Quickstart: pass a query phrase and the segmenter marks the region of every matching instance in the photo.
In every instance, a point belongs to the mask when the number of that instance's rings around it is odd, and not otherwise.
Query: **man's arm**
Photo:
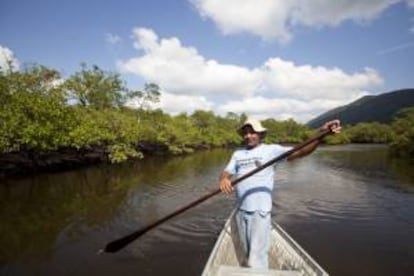
[[[303,148],[295,152],[288,156],[287,160],[290,161],[308,155],[314,151],[318,146],[321,142],[321,140],[316,140]],[[340,121],[338,120],[333,120],[325,123],[320,129],[322,131],[328,129],[330,129],[332,134],[340,133],[341,129]]]

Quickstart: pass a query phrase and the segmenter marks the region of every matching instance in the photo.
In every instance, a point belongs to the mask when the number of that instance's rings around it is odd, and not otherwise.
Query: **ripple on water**
[[[326,164],[322,164],[317,160],[310,159],[310,162],[301,162],[290,167],[285,168],[288,172],[283,173],[278,176],[275,196],[276,206],[278,206],[277,214],[284,219],[291,217],[298,218],[310,218],[322,221],[363,221],[369,224],[372,221],[377,221],[389,214],[383,211],[382,205],[386,200],[388,205],[392,203],[391,199],[395,200],[395,196],[388,194],[381,186],[376,183],[376,179],[365,177],[364,172],[356,171],[350,171],[346,168],[342,168],[337,166],[326,166]],[[294,170],[294,174],[289,172]]]

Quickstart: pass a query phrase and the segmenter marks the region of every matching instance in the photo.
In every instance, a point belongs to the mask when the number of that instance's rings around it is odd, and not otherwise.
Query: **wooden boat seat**
[[[286,270],[276,270],[272,269],[268,270],[258,269],[243,267],[230,266],[224,265],[220,265],[218,270],[216,276],[293,276],[302,275],[298,272],[300,271]]]

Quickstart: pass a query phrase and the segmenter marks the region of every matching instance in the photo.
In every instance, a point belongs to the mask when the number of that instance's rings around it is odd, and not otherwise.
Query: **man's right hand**
[[[228,174],[225,172],[223,172],[220,178],[220,190],[224,193],[228,194],[232,193],[233,189],[232,184],[231,186],[231,181]]]

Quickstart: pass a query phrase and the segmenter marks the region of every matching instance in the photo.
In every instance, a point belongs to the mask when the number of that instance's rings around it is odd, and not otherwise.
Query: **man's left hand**
[[[336,134],[341,132],[342,127],[341,126],[340,120],[336,119],[334,120],[332,120],[325,123],[323,125],[321,128],[321,130],[323,130],[330,129],[332,133]]]

